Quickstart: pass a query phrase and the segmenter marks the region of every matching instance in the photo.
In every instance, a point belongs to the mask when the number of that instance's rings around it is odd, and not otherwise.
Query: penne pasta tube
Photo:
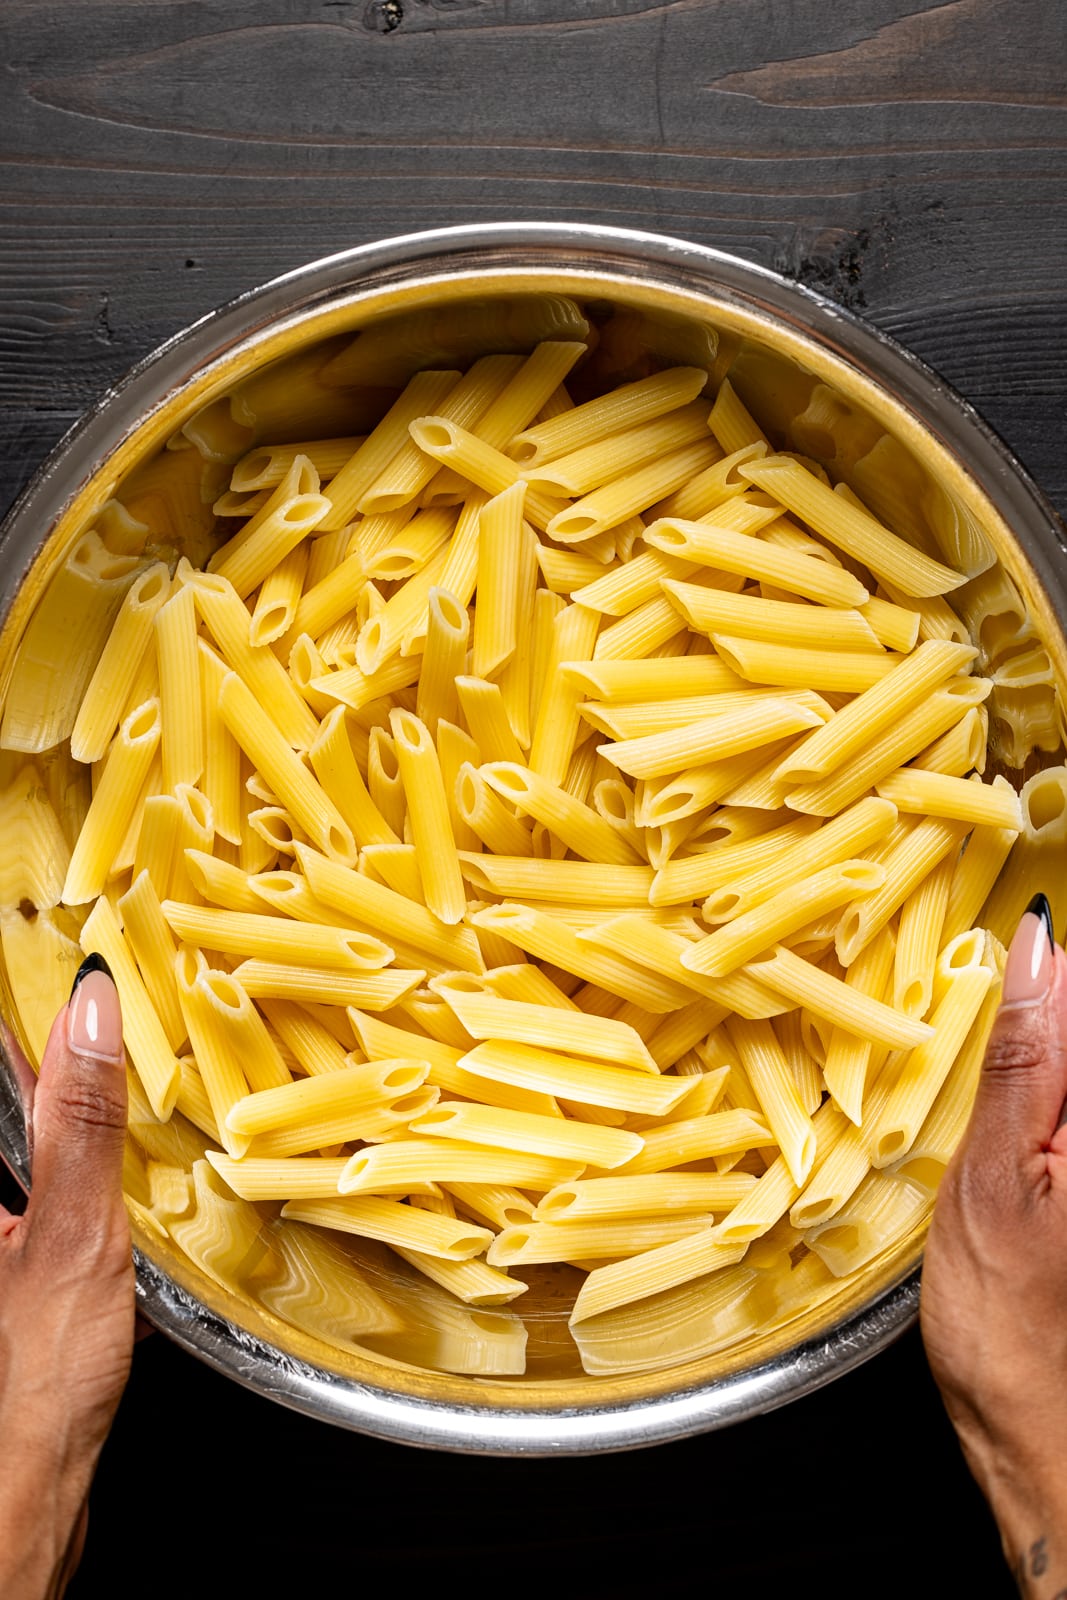
[[[197,611],[229,668],[237,674],[262,707],[269,706],[271,718],[281,736],[295,749],[307,749],[318,733],[318,720],[297,691],[284,667],[269,645],[253,646],[249,639],[249,615],[240,598],[225,579],[213,574],[197,572],[187,581],[194,594]]]
[[[480,770],[484,779],[502,798],[539,822],[578,855],[588,861],[630,866],[636,863],[636,853],[619,833],[594,811],[537,772],[516,763],[499,761],[486,763]]]
[[[658,518],[647,527],[644,537],[649,545],[681,560],[769,583],[822,605],[839,608],[859,607],[870,597],[867,589],[851,572],[814,557],[769,544],[745,531],[736,531],[715,521],[684,521],[678,518]]]
[[[649,1216],[672,1212],[699,1213],[727,1210],[745,1195],[757,1180],[749,1173],[656,1172],[622,1177],[581,1178],[558,1186],[544,1195],[532,1213],[532,1220],[540,1224]]]
[[[155,1117],[164,1122],[168,1120],[175,1106],[181,1079],[180,1066],[154,1007],[110,901],[101,896],[93,906],[81,929],[81,947],[86,954],[97,953],[104,957],[113,974],[122,1007],[124,1044],[131,1064],[143,1088]]]
[[[337,1180],[346,1163],[347,1157],[325,1158],[318,1156],[278,1158],[244,1157],[239,1160],[218,1151],[208,1150],[206,1158],[222,1180],[241,1198],[250,1201],[326,1199],[337,1197]]]
[[[53,748],[71,735],[90,680],[105,647],[118,610],[130,585],[136,580],[141,563],[133,556],[112,554],[96,530],[89,530],[78,539],[50,580],[27,623],[6,688],[0,735],[0,748],[34,754]]]
[[[702,907],[702,918],[707,924],[729,920],[763,902],[793,882],[798,882],[819,870],[858,855],[887,836],[897,817],[896,809],[890,800],[868,796],[828,821],[812,835],[804,835],[759,866],[749,865],[738,877],[729,879],[709,894]]]
[[[835,931],[835,948],[843,965],[848,966],[899,909],[927,875],[946,857],[957,854],[967,825],[948,819],[931,818],[915,824],[887,854],[880,869],[883,874],[882,882],[869,894],[846,907]]]
[[[568,1181],[582,1170],[582,1164],[528,1152],[462,1143],[441,1138],[409,1138],[393,1140],[352,1154],[337,1186],[341,1195],[396,1191],[405,1192],[412,1183],[428,1181],[501,1184],[544,1193],[556,1183]]]
[[[517,432],[509,443],[509,452],[522,467],[540,465],[581,447],[675,410],[696,399],[707,383],[707,373],[699,367],[675,367],[626,385]]]
[[[380,940],[356,930],[327,925],[318,925],[276,916],[189,905],[167,900],[161,906],[165,918],[179,939],[212,950],[253,959],[344,970],[377,971],[389,964],[395,952]]]
[[[348,866],[356,860],[357,849],[352,832],[344,818],[317,781],[295,754],[270,716],[236,672],[231,672],[223,679],[220,689],[220,711],[234,738],[316,845],[331,857]]]
[[[624,999],[632,999],[649,1011],[665,1013],[687,1003],[691,996],[681,983],[661,976],[624,957],[607,950],[598,950],[582,939],[557,917],[534,907],[507,902],[501,905],[486,907],[469,915],[470,924],[477,929],[486,928],[502,934],[529,955],[545,960]]]
[[[511,1000],[486,993],[466,993],[460,989],[442,988],[443,995],[469,1035],[476,1040],[512,1041],[649,1072],[658,1072],[657,1065],[637,1031],[627,1023],[613,1019],[588,1016],[578,1010],[526,1000]]]
[[[406,800],[418,868],[428,908],[443,924],[454,925],[460,922],[466,910],[466,899],[439,760],[428,729],[413,713],[394,707],[389,719]]]
[[[823,719],[818,713],[796,701],[772,697],[692,723],[688,727],[598,746],[599,754],[629,775],[643,779],[679,773],[706,761],[722,760],[751,751],[793,733],[823,725]]]
[[[4,859],[0,859],[0,910],[52,909],[60,903],[71,856],[71,851],[36,764],[26,763],[0,791],[0,830],[5,843]]]
[[[682,966],[707,976],[720,977],[755,959],[760,953],[859,894],[867,897],[885,883],[885,869],[873,863],[854,859],[818,870],[802,883],[795,884],[690,945],[681,955]]]
[[[154,619],[170,592],[170,573],[165,563],[155,562],[139,575],[126,591],[99,659],[86,687],[70,737],[71,755],[77,762],[94,763],[102,759],[123,717],[127,699],[144,656],[154,642]]]
[[[469,634],[469,617],[466,609],[450,591],[439,587],[429,591],[427,637],[418,680],[416,714],[437,740],[439,721],[456,723],[459,705],[457,679],[462,676],[466,665]]]
[[[928,1038],[932,1031],[929,1025],[880,1001],[796,955],[785,946],[776,946],[772,955],[751,963],[745,970],[790,999],[839,1027],[895,1048],[911,1047]]]
[[[868,1131],[872,1165],[879,1169],[899,1160],[909,1152],[981,1007],[994,976],[990,967],[977,963],[955,968],[941,999],[931,1014],[932,1038],[916,1046],[903,1061],[880,1114]]]
[[[894,803],[900,811],[957,820],[973,826],[978,825],[1022,831],[1022,814],[1018,794],[1008,785],[997,786],[970,779],[905,766],[881,780],[875,787],[878,794]]]
[[[676,490],[696,474],[719,459],[721,452],[712,440],[704,439],[672,450],[660,458],[614,479],[559,510],[542,523],[533,518],[535,525],[543,527],[551,539],[566,545],[587,539],[643,511]]]
[[[744,1246],[721,1243],[706,1228],[663,1245],[596,1268],[588,1274],[575,1300],[569,1321],[572,1326],[594,1317],[734,1265],[742,1258]]]
[[[901,539],[866,511],[842,498],[795,459],[783,456],[769,456],[743,464],[738,470],[741,476],[761,487],[827,541],[909,596],[939,595],[957,588],[965,581],[965,575],[951,570]]]
[[[67,905],[83,905],[102,894],[130,823],[161,738],[160,702],[152,699],[133,711],[123,723],[111,747],[82,828],[71,853],[61,897]]]
[[[793,774],[783,768],[779,775],[787,780],[785,802],[795,809],[825,816],[833,814],[856,799],[950,728],[972,707],[988,695],[990,681],[963,677],[954,680],[906,713],[883,733],[870,737],[850,762],[838,766],[825,777],[793,787],[787,785]],[[804,759],[802,749],[797,753],[798,759]]]
[[[490,1040],[480,1043],[460,1058],[460,1065],[477,1077],[566,1098],[577,1103],[659,1116],[675,1108],[695,1087],[695,1079],[662,1077],[613,1065],[577,1059],[553,1050],[507,1041]],[[635,1148],[626,1159],[638,1154]]]
[[[594,1220],[592,1221],[534,1222],[514,1225],[498,1233],[486,1254],[487,1261],[498,1267],[526,1266],[544,1262],[567,1261],[598,1261],[608,1257],[631,1257],[677,1240],[706,1232],[711,1219],[705,1215],[665,1215]]]
[[[876,1073],[872,1039],[835,1024],[830,1033],[822,1065],[823,1080],[833,1099],[854,1124],[860,1125],[867,1085]],[[891,926],[887,924],[845,970],[844,982],[862,995],[875,1000],[886,1000],[896,953],[896,935]]]
[[[878,653],[882,648],[866,620],[857,609],[771,599],[664,578],[662,587],[665,595],[691,627],[715,638],[720,634],[760,640],[768,643],[853,652],[868,650]]]
[[[396,1200],[370,1195],[352,1195],[325,1200],[297,1200],[286,1202],[281,1211],[282,1217],[397,1244],[426,1255],[461,1261],[483,1254],[493,1236],[490,1230],[477,1227],[464,1220],[438,1216]]]
[[[547,1116],[463,1102],[442,1102],[409,1124],[411,1133],[523,1152],[610,1169],[626,1162],[639,1152],[643,1143],[640,1135],[620,1129],[564,1117]]]
[[[233,976],[253,999],[273,998],[335,1006],[354,1006],[369,1010],[388,1010],[399,1003],[425,980],[425,970],[389,967],[379,971],[369,971],[353,965],[329,968],[267,959],[250,958],[241,962],[233,971]]]
[[[827,650],[823,648],[739,637],[717,632],[714,639],[718,656],[740,679],[781,688],[805,688],[818,691],[858,694],[881,682],[901,663],[901,656],[869,651]]]
[[[520,479],[507,489],[489,499],[481,509],[479,521],[477,595],[472,636],[471,663],[473,676],[484,679],[496,676],[514,655],[517,643],[517,622],[519,545],[522,534],[524,501],[528,486]]]
[[[252,1136],[317,1118],[343,1117],[346,1113],[362,1111],[365,1107],[386,1104],[421,1087],[429,1072],[429,1063],[416,1059],[396,1058],[371,1062],[352,1062],[334,1071],[285,1083],[275,1088],[260,1090],[244,1097],[232,1105],[226,1115],[226,1126],[231,1132]]]

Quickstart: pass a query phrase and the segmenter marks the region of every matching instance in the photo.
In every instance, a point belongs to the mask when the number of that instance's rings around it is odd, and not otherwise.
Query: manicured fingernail
[[[99,956],[94,955],[87,958],[76,974],[67,1013],[67,1035],[70,1049],[80,1055],[117,1064],[123,1055],[121,1010],[117,990],[106,962]]]
[[[1053,932],[1051,912],[1046,896],[1040,892],[1032,900],[1021,918],[1008,952],[1002,981],[1002,1005],[1035,1005],[1044,998],[1051,984],[1053,965]]]
[[[77,970],[72,984],[71,993],[72,997],[84,979],[92,972],[102,972],[113,979],[113,975],[109,965],[102,955],[94,952],[87,955]]]

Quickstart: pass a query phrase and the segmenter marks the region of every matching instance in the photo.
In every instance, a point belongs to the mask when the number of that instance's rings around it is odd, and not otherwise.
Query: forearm
[[[969,1445],[964,1436],[960,1436],[967,1462],[991,1509],[999,1531],[1005,1557],[1023,1600],[1067,1600],[1067,1464],[1017,1452],[996,1450],[986,1443]]]
[[[0,1593],[8,1600],[59,1600],[72,1569],[70,1557],[84,1502],[84,1488],[79,1496],[80,1472],[58,1484],[55,1473],[25,1468],[22,1455],[17,1450],[8,1456],[10,1471],[0,1505]],[[84,1478],[86,1489],[91,1474]]]

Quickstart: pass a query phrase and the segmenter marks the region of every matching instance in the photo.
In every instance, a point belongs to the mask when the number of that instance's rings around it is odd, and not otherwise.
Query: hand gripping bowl
[[[772,1037],[805,1063],[809,1088],[785,1096],[820,1128],[817,1160],[831,1119],[846,1138],[846,1119],[829,1099],[819,1111],[835,1008],[813,995],[765,1007],[762,1020],[733,1022],[730,1005],[716,1004],[714,981],[685,991],[673,1007],[669,979],[650,977],[652,948],[641,929],[655,926],[674,947],[709,937],[699,897],[626,924],[621,969],[596,984],[585,971],[567,971],[567,951],[581,949],[591,921],[552,907],[557,942],[539,960],[526,922],[480,924],[488,968],[520,966],[528,958],[544,975],[532,987],[495,993],[544,999],[554,985],[560,1016],[575,1015],[568,997],[603,1019],[602,1036],[627,1037],[639,1057],[606,1070],[648,1082],[662,1074],[699,1080],[702,1114],[761,1115],[754,1078],[768,1095],[765,1148],[682,1160],[681,1171],[693,1174],[721,1171],[754,1188],[765,1171],[778,1187],[776,1204],[725,1266],[684,1243],[724,1222],[722,1209],[682,1230],[667,1258],[691,1262],[572,1329],[568,1320],[577,1287],[612,1261],[589,1242],[571,1247],[578,1260],[522,1265],[509,1275],[524,1287],[516,1298],[463,1299],[387,1242],[281,1217],[278,1197],[241,1198],[204,1156],[213,1114],[189,1087],[192,1026],[184,1039],[182,1011],[168,1039],[169,1049],[186,1058],[178,1107],[168,1121],[134,1077],[127,1182],[141,1306],[150,1321],[210,1366],[289,1407],[359,1432],[438,1450],[508,1455],[616,1452],[722,1427],[805,1395],[879,1352],[913,1322],[918,1306],[918,1271],[932,1194],[964,1115],[1004,946],[1022,907],[1037,887],[1052,891],[1063,873],[1041,872],[1050,850],[1061,849],[1067,819],[1062,691],[1067,672],[1062,530],[1058,519],[1013,458],[966,404],[908,352],[835,305],[745,261],[673,239],[591,226],[505,224],[422,233],[352,250],[314,262],[242,296],[173,338],[113,388],[57,446],[2,528],[2,633],[0,633],[2,799],[6,860],[0,865],[4,1052],[0,1062],[0,1151],[21,1178],[29,1181],[24,1107],[44,1032],[65,997],[82,939],[81,925],[95,905],[94,929],[125,926],[140,961],[150,908],[126,899],[135,868],[148,867],[148,883],[191,907],[203,904],[195,888],[221,881],[228,867],[263,874],[292,889],[296,873],[282,870],[322,862],[314,837],[294,832],[263,848],[265,821],[253,839],[219,846],[211,880],[202,857],[212,851],[210,809],[201,791],[183,790],[188,836],[202,853],[195,885],[160,878],[162,856],[140,836],[113,840],[103,881],[83,862],[81,890],[70,890],[70,844],[87,817],[94,760],[97,788],[103,783],[100,744],[78,730],[79,765],[70,754],[76,684],[81,696],[125,592],[154,562],[170,570],[154,582],[157,599],[169,586],[180,556],[187,578],[270,496],[231,485],[233,466],[261,445],[341,438],[343,459],[357,449],[418,371],[465,373],[483,355],[510,357],[497,367],[498,386],[544,343],[580,345],[569,378],[570,396],[546,393],[517,427],[661,372],[700,369],[702,444],[662,437],[654,462],[695,447],[686,484],[739,448],[742,462],[797,464],[811,492],[825,491],[815,508],[787,504],[763,550],[792,551],[856,587],[856,574],[875,583],[853,550],[822,534],[828,492],[870,530],[872,513],[888,539],[957,574],[949,594],[914,598],[886,572],[876,573],[883,637],[868,640],[869,652],[904,656],[931,639],[971,643],[976,653],[967,665],[983,679],[983,710],[973,712],[969,755],[942,754],[941,771],[957,777],[976,768],[984,791],[1010,789],[1016,826],[947,823],[921,801],[901,799],[896,826],[909,834],[959,826],[922,881],[944,915],[963,836],[973,843],[963,901],[975,888],[983,849],[997,880],[984,903],[951,913],[986,931],[976,937],[989,988],[933,1107],[925,1107],[922,1138],[908,1143],[905,1162],[886,1162],[869,1180],[869,1150],[846,1192],[869,1196],[866,1208],[853,1198],[835,1212],[790,1213],[801,1188],[777,1147],[787,1141],[751,1039]],[[689,530],[708,505],[679,497],[681,479],[660,478],[647,494],[575,532],[575,523],[546,524],[587,492],[558,482],[527,484],[525,513],[546,551],[539,588],[550,595],[511,619],[545,684],[558,686],[567,675],[548,672],[537,616],[580,606],[594,621],[578,660],[592,657],[591,638],[634,609],[628,601],[599,612],[571,596],[636,553],[642,522],[674,515],[668,533]],[[462,999],[487,993],[476,962],[457,978],[447,960],[427,959],[417,987],[399,991],[383,1017],[408,1028],[410,1058],[421,1052],[438,1062],[440,1091],[420,1103],[465,1100],[455,1065],[476,1036],[458,1020],[474,1009],[444,1013],[443,993]],[[592,722],[586,796],[599,835],[631,843],[600,854],[589,848],[600,882],[582,891],[599,904],[603,921],[619,914],[610,887],[638,869],[631,846],[642,839],[657,868],[670,859],[671,837],[664,825],[641,832],[624,797],[642,787],[609,784],[598,812],[589,789],[595,743],[606,729],[625,744],[637,725]],[[344,1004],[331,1008],[314,992],[279,1004],[263,991],[271,1058],[309,1074],[307,1050],[324,1050],[331,1066],[358,1064],[363,1059]],[[320,650],[318,661],[304,666],[304,713],[325,725],[337,703],[320,682],[347,667],[358,675],[366,658],[350,654],[354,637],[403,586],[401,569],[382,568],[360,611],[332,612],[308,643]],[[705,858],[788,819],[781,789],[769,799],[739,781],[708,803],[702,821],[727,809],[736,832],[697,829],[688,853]],[[486,1237],[515,1219],[499,1212],[493,1221],[487,1192],[411,1185],[404,1213],[430,1227]],[[413,706],[423,706],[411,673],[371,706],[351,712],[348,756],[367,756],[377,704],[379,729],[408,730]],[[648,543],[679,600],[738,599],[745,578],[711,575]],[[221,706],[248,643],[231,639],[217,619],[200,669]],[[798,962],[821,958],[831,981],[844,983],[824,919],[814,912],[786,950]],[[410,882],[415,837],[365,855],[363,882]],[[811,726],[856,698],[860,686],[800,685],[801,721]],[[691,612],[686,658],[702,673],[712,657],[712,635],[734,637],[739,626]],[[576,1123],[591,1136],[630,1140],[657,1119],[603,1109]],[[193,987],[205,958],[197,956],[196,921],[170,923],[171,952],[181,942],[182,981]],[[454,538],[464,487],[446,456],[428,460],[452,489],[436,538]],[[776,569],[749,578],[754,597],[813,610]],[[143,806],[185,770],[170,743],[170,773],[145,770],[125,804]],[[275,563],[320,582],[330,563],[313,551],[332,542],[334,564],[359,545],[340,546],[336,533],[314,541],[309,559]],[[272,692],[248,669],[254,692],[223,720],[240,744],[242,714],[252,723],[260,702],[275,715]],[[677,625],[635,649],[605,650],[607,657],[676,659]],[[250,950],[227,949],[200,930],[220,985]],[[305,503],[328,493],[340,463],[324,459],[299,487]],[[317,1144],[337,1169],[365,1146],[336,1129]],[[248,804],[281,811],[266,756]],[[409,416],[466,416],[444,400],[443,379]],[[508,473],[481,486],[506,528]],[[902,834],[885,834],[852,853],[887,861]],[[483,908],[508,895],[468,877],[467,898]],[[537,856],[561,856],[535,822],[521,823]],[[372,921],[356,923],[361,948],[398,936]],[[500,569],[468,563],[465,602]],[[545,1190],[510,1186],[521,1223]],[[884,1043],[876,1062],[906,1072],[909,1049]],[[289,738],[289,758],[312,781],[307,739]],[[246,572],[240,589],[250,614],[267,574]],[[756,507],[769,502],[758,477],[732,481]],[[618,971],[643,974],[660,1006],[629,989]],[[493,678],[492,645],[474,637],[482,676]],[[918,616],[918,633],[904,643],[891,632],[906,614]],[[214,908],[259,905],[216,886]],[[151,696],[156,684],[142,664],[128,693]],[[890,1187],[893,1225],[879,1235],[878,1206]],[[192,714],[164,723],[164,742],[180,739]],[[515,739],[492,752],[515,776]],[[716,395],[733,404],[709,430],[707,414]],[[660,1249],[673,1234],[642,1234],[639,1249]],[[655,581],[639,602],[660,607],[667,592]],[[690,731],[686,717],[669,721],[666,744]],[[271,569],[274,600],[285,607],[285,579]],[[555,712],[576,740],[574,690],[567,715]],[[513,837],[520,809],[500,802]],[[153,719],[147,712],[131,728],[134,742]],[[807,837],[817,853],[828,818]],[[502,548],[497,533],[482,533],[485,549]],[[127,1035],[128,1051],[143,1058],[149,1051]],[[388,783],[380,774],[376,797],[387,805]],[[131,992],[124,994],[128,1029],[134,1027]],[[405,1197],[375,1202],[395,1214]],[[423,434],[428,447],[441,442],[442,428]],[[774,683],[755,668],[748,686]],[[890,918],[900,948],[902,910]],[[324,638],[333,627],[333,654],[324,658]],[[349,656],[336,629],[349,626]],[[279,1145],[283,1159],[309,1153]]]

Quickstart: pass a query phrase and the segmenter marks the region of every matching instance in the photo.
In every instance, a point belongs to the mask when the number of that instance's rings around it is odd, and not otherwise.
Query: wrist
[[[1024,1600],[1067,1600],[1067,1487],[1062,1466],[1041,1452],[998,1443],[986,1437],[968,1440],[964,1430],[960,1430],[960,1441],[968,1466],[988,1503],[999,1532],[1005,1559]]]

